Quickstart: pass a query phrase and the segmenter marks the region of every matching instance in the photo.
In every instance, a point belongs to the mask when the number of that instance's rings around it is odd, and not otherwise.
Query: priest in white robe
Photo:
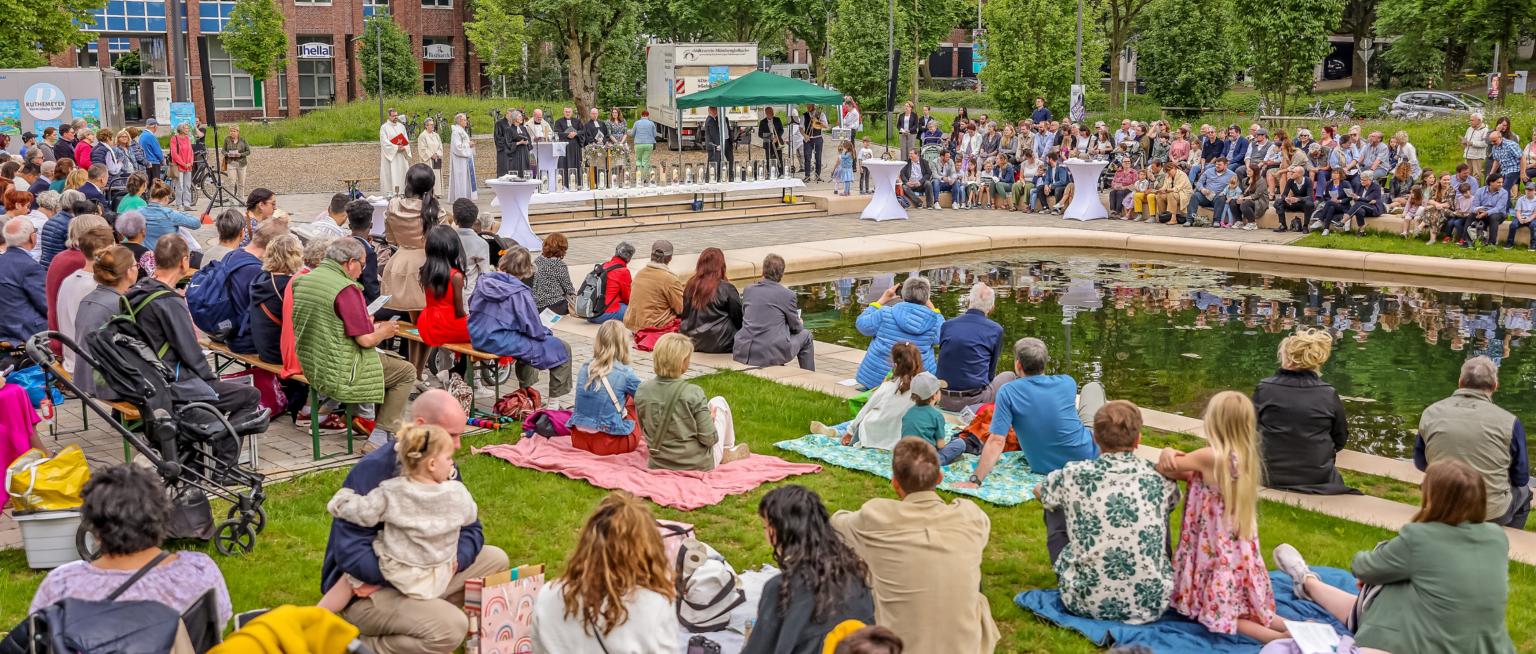
[[[388,111],[388,119],[379,128],[379,142],[381,149],[380,172],[379,178],[381,193],[387,196],[403,194],[406,172],[410,164],[411,153],[408,138],[397,111],[391,107]]]
[[[450,204],[460,198],[476,199],[477,195],[474,158],[475,152],[468,130],[468,118],[464,112],[455,115],[451,130],[450,149],[451,168],[450,172],[448,200]]]

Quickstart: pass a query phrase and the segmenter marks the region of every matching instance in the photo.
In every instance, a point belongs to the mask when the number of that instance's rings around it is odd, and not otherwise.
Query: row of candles
[[[559,192],[666,186],[682,184],[687,185],[698,183],[708,184],[720,182],[728,169],[718,171],[715,164],[674,164],[670,166],[664,164],[652,168],[646,175],[627,169],[611,175],[605,171],[598,171],[594,180],[585,170],[564,169],[556,172],[554,192]],[[776,179],[787,179],[791,177],[787,170],[762,162],[753,162],[737,166],[735,181],[758,181]],[[546,192],[549,187],[549,171],[540,171],[538,192]]]

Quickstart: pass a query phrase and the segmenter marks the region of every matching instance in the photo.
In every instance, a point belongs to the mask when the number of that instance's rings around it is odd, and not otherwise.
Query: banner
[[[169,127],[173,133],[176,131],[181,123],[190,123],[195,129],[196,123],[196,112],[194,103],[188,102],[172,102],[170,106],[170,114]]]
[[[170,81],[154,81],[153,86],[154,116],[161,125],[168,125],[170,121],[170,107],[172,99],[171,85]]]
[[[1070,94],[1069,117],[1075,122],[1081,122],[1086,118],[1085,95],[1085,87],[1082,85],[1072,85],[1070,88]]]
[[[95,98],[87,98],[70,100],[70,111],[74,119],[83,119],[91,131],[99,130],[102,125],[100,111],[100,100]]]
[[[19,100],[0,100],[0,133],[15,135],[19,135],[21,128],[21,105]]]

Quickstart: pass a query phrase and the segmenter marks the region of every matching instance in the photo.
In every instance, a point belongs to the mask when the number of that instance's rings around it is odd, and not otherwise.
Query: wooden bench
[[[129,403],[120,401],[109,401],[80,394],[79,399],[82,406],[82,424],[81,431],[89,430],[89,418],[91,411],[87,404],[93,402],[106,406],[118,416],[118,421],[124,428],[132,430],[140,425],[140,415],[137,407]],[[63,368],[62,362],[57,361],[49,367],[48,373],[67,381],[73,381],[72,374]],[[124,453],[124,461],[129,462],[132,458],[132,445],[125,437],[123,441]],[[50,425],[50,429],[56,428],[57,419]],[[59,434],[53,433],[54,438]]]
[[[258,369],[283,379],[282,366],[268,363],[256,356],[234,353],[225,344],[209,340],[199,340],[200,345],[214,356],[216,373],[221,374],[232,365],[239,366],[245,370]],[[312,458],[316,461],[354,453],[353,409],[348,405],[344,410],[346,430],[346,449],[344,453],[322,455],[320,441],[319,395],[310,385],[308,396],[311,412],[310,434],[312,441]],[[306,378],[301,373],[285,378],[309,386]],[[253,446],[253,461],[255,455]]]
[[[444,350],[467,357],[474,363],[488,363],[495,367],[510,365],[515,362],[515,358],[502,356],[477,350],[470,343],[451,343],[438,346]],[[418,329],[411,323],[403,321],[398,324],[397,336],[405,340],[426,345],[422,339]],[[470,390],[471,399],[468,413],[473,417],[475,413],[475,367],[471,365],[465,378],[466,383]],[[500,396],[500,379],[493,375],[496,380],[494,390],[498,399]]]

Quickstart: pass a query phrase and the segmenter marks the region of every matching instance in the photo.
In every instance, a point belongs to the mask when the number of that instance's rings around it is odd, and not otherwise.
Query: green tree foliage
[[[639,29],[639,21],[633,19],[621,23],[619,27],[608,34],[605,49],[607,53],[598,82],[596,101],[602,106],[631,106],[643,104],[645,79],[645,40]]]
[[[1327,36],[1338,25],[1345,0],[1273,0],[1262,6],[1246,6],[1237,14],[1236,21],[1240,36],[1249,46],[1249,74],[1255,87],[1276,113],[1283,114],[1288,98],[1312,89],[1315,65],[1331,50]]]
[[[421,92],[420,66],[408,35],[387,14],[377,14],[365,22],[358,53],[363,73],[360,80],[367,94],[374,95],[380,94],[379,83],[380,48],[382,50],[383,74],[383,95],[411,95]]]
[[[93,12],[105,6],[105,0],[60,0],[49,2],[38,2],[30,0],[0,0],[0,14],[6,38],[0,40],[0,68],[26,68],[46,65],[49,56],[93,41],[95,35],[81,30],[93,24]]]
[[[988,62],[981,74],[981,80],[1006,116],[1027,116],[1033,107],[1033,97],[1043,95],[1053,107],[1066,108],[1074,75],[1076,19],[1076,4],[1071,0],[991,0],[983,7],[983,19],[988,31]],[[1085,16],[1083,54],[1085,83],[1098,78],[1098,67],[1104,53],[1100,31],[1092,28],[1097,15]]]
[[[257,86],[271,77],[287,53],[288,43],[284,27],[284,18],[274,0],[237,0],[220,37],[221,46],[231,55],[233,64],[247,72]],[[266,108],[263,100],[263,114]]]
[[[808,46],[812,70],[817,80],[827,79],[828,71],[827,57],[830,41],[831,26],[839,12],[840,0],[762,0],[761,5],[770,14],[778,17],[781,27],[794,37]]]
[[[606,73],[610,57],[616,55],[615,49],[641,49],[636,39],[613,38],[617,35],[638,34],[638,15],[641,7],[639,2],[599,0],[530,0],[523,4],[523,13],[529,21],[547,30],[551,40],[562,52],[567,65],[568,89],[578,109],[583,112],[597,103],[600,71]]]
[[[1378,0],[1376,30],[1377,35],[1395,37],[1381,55],[1394,72],[1413,84],[1448,79],[1461,71],[1476,48],[1491,50],[1495,43],[1500,44],[1500,70],[1508,70],[1508,53],[1513,51],[1513,42],[1522,34],[1536,30],[1536,4],[1526,0]],[[1486,72],[1485,59],[1473,62],[1474,69]]]
[[[117,60],[112,63],[113,67],[125,76],[139,76],[144,70],[144,64],[138,52],[131,50],[118,56]]]
[[[509,0],[476,0],[472,5],[474,20],[464,24],[466,36],[485,67],[485,73],[491,81],[491,92],[502,97],[508,96],[511,83],[524,81],[529,62],[525,56],[525,49],[530,42],[528,29],[524,17],[518,11],[522,3],[514,3]]]
[[[1156,0],[1137,23],[1141,36],[1137,42],[1138,74],[1146,80],[1148,93],[1163,107],[1213,107],[1230,85],[1239,66],[1233,54],[1238,51],[1232,20],[1235,7],[1233,0]],[[1199,29],[1186,29],[1190,15],[1202,16]]]
[[[833,54],[826,63],[826,80],[842,92],[853,96],[866,111],[877,113],[873,108],[883,108],[889,74],[887,61],[889,45],[888,21],[874,19],[888,15],[886,0],[839,0],[837,14],[828,28],[828,40]],[[902,21],[898,19],[896,29],[898,36],[904,33]]]
[[[974,17],[975,4],[950,0],[896,0],[897,18],[901,25],[897,35],[897,45],[906,55],[902,64],[903,79],[911,81],[908,90],[909,99],[916,101],[918,67],[927,61],[928,56],[934,52],[940,42],[947,40],[955,26],[964,22],[967,17]]]
[[[770,5],[760,0],[718,0],[714,2],[699,2],[695,0],[646,0],[641,4],[640,21],[643,32],[666,42],[735,42],[763,44],[777,40],[782,41],[783,27],[780,15],[770,11]]]
[[[1118,82],[1121,72],[1121,61],[1120,54],[1124,49],[1143,13],[1155,0],[1102,0],[1105,19],[1099,22],[1107,46],[1111,82],[1108,87],[1108,101],[1111,106],[1120,106],[1121,102],[1122,85]],[[1201,27],[1212,25],[1209,12],[1201,10],[1198,15],[1202,16]],[[1178,29],[1180,33],[1191,31],[1187,29]],[[1188,26],[1187,20],[1183,25]]]

